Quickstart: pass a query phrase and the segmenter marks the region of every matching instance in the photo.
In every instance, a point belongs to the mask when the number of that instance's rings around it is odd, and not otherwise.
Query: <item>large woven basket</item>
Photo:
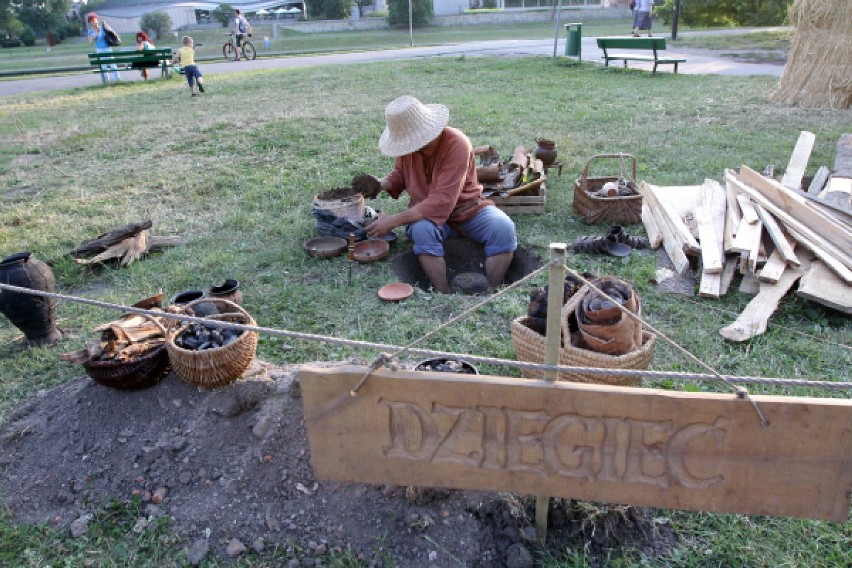
[[[630,224],[637,223],[641,220],[642,196],[638,189],[636,181],[636,158],[629,154],[600,154],[594,156],[587,161],[581,176],[575,182],[572,208],[588,224]],[[632,159],[632,178],[627,181],[627,185],[632,190],[633,195],[617,197],[597,197],[589,193],[599,191],[608,182],[616,182],[621,178],[617,176],[588,177],[591,161],[602,158]]]
[[[164,343],[143,356],[125,361],[108,360],[98,361],[91,360],[82,363],[87,375],[100,384],[112,388],[123,390],[138,390],[153,386],[160,382],[168,373],[170,369],[170,360]],[[144,315],[159,326],[164,337],[168,336],[166,330],[154,317]]]
[[[572,321],[575,307],[589,290],[589,286],[585,286],[572,296],[562,309],[562,344],[559,355],[559,365],[611,369],[646,369],[652,360],[657,335],[644,330],[642,348],[617,356],[599,353],[574,346],[571,342],[572,332]],[[517,360],[527,362],[544,363],[546,350],[546,338],[528,327],[528,317],[520,317],[512,322],[511,332]],[[567,381],[627,386],[637,386],[640,382],[640,378],[600,374],[558,372],[557,379]],[[525,378],[544,379],[544,371],[533,369],[523,369],[522,373]]]
[[[176,375],[182,380],[190,385],[212,388],[228,384],[238,379],[248,367],[255,355],[258,338],[257,332],[244,331],[238,339],[222,347],[198,351],[184,349],[175,343],[175,339],[188,328],[188,324],[184,323],[173,329],[170,327],[166,343],[169,358]],[[220,299],[204,298],[186,305],[191,308],[195,302],[210,302],[216,304],[221,313],[204,318],[213,321],[220,321],[255,326],[256,322],[244,309],[232,302]]]

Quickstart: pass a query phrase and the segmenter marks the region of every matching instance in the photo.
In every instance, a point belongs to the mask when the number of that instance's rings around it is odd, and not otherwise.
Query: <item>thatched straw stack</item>
[[[796,28],[785,70],[778,84],[769,95],[774,102],[814,108],[846,109],[852,106],[852,19],[852,0],[796,0],[790,10],[791,21]]]

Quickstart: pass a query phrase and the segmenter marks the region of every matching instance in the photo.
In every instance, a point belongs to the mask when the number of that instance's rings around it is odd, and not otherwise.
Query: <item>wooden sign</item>
[[[348,393],[367,371],[364,367],[321,368],[306,366],[299,373],[314,472],[320,480],[494,491],[700,511],[803,517],[846,522],[852,490],[852,400],[763,396],[753,397],[771,424],[764,428],[749,401],[724,394],[697,393],[486,376],[380,370],[372,375],[354,398]]]

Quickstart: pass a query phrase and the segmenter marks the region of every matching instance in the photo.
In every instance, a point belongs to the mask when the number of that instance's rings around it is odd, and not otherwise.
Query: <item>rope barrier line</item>
[[[626,308],[620,303],[601,290],[591,282],[566,265],[564,267],[567,271],[601,295],[611,301],[620,311],[662,337],[666,341],[694,362],[706,369],[713,375],[733,388],[736,392],[737,398],[748,400],[760,419],[761,427],[768,427],[769,423],[764,414],[757,404],[750,396],[747,389],[734,383],[719,373],[712,367],[701,360],[675,341],[648,323],[642,318]]]
[[[138,308],[72,296],[59,293],[51,293],[0,283],[0,289],[80,303],[127,313],[167,318],[192,323],[202,323],[208,326],[261,333],[284,338],[331,343],[353,348],[375,350],[387,352],[400,349],[401,347],[389,344],[339,338],[314,334],[257,326],[251,326],[229,322],[215,321],[197,317]],[[602,375],[647,378],[654,380],[681,380],[695,382],[709,382],[720,381],[716,375],[671,371],[655,371],[644,369],[616,369],[558,365],[551,365],[425,349],[409,348],[408,353],[419,356],[463,359],[474,363],[521,369]],[[742,384],[754,384],[771,386],[817,388],[829,390],[852,390],[852,382],[845,382],[745,376],[724,376],[730,381]]]
[[[462,319],[482,306],[513,290],[528,280],[529,280],[545,270],[550,268],[551,264],[547,264],[528,274],[524,277],[472,306],[419,338],[400,348],[395,352],[386,356],[391,359],[396,359],[402,354],[408,351],[415,345]],[[381,366],[380,361],[387,355],[383,353],[381,357],[375,360],[363,377],[353,388],[350,392],[350,396],[354,397],[373,371],[378,369]]]

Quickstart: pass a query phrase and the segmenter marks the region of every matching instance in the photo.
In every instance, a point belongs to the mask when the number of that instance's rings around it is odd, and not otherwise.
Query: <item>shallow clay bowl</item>
[[[353,253],[355,260],[363,263],[367,263],[385,259],[389,253],[389,243],[383,240],[375,239],[371,239],[355,244]]]
[[[331,258],[342,254],[347,248],[347,243],[343,238],[328,236],[310,239],[304,242],[303,246],[308,255],[312,257],[325,258]]]
[[[379,289],[378,294],[381,299],[390,302],[398,302],[407,299],[412,295],[414,291],[412,286],[406,283],[400,282],[389,284]]]

